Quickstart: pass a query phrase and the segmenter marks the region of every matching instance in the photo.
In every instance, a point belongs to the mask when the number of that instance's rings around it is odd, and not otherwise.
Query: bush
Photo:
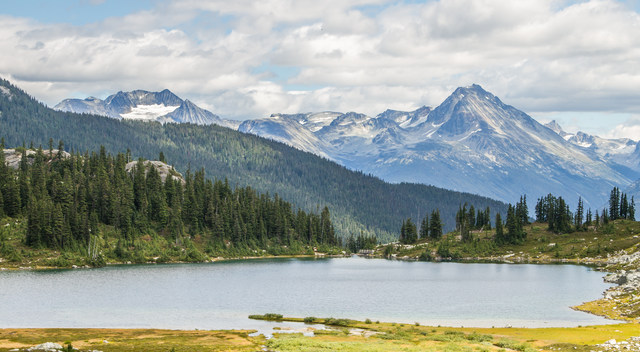
[[[433,257],[430,250],[426,249],[419,257],[419,260],[422,261],[433,261],[434,258]]]
[[[306,317],[303,319],[304,323],[311,324],[316,322],[317,320],[317,318],[313,317]]]
[[[330,318],[326,318],[324,323],[327,325],[342,326],[349,326],[351,322],[350,320],[346,319],[340,319]]]
[[[278,321],[283,319],[283,315],[281,314],[271,313],[267,313],[263,315],[249,315],[249,319],[262,320],[274,321]]]

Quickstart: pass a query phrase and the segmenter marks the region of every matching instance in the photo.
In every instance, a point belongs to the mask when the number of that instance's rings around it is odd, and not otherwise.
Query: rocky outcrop
[[[609,340],[603,344],[597,345],[605,351],[640,351],[640,337],[636,336],[623,341],[617,341],[614,339]]]
[[[160,175],[162,181],[164,182],[169,174],[175,179],[179,179],[184,185],[184,179],[182,175],[178,172],[172,166],[160,161],[151,161],[147,160],[143,162],[146,168],[144,173],[148,172],[149,168],[154,167]],[[125,168],[127,172],[132,172],[136,165],[137,165],[138,161],[133,161],[126,164]]]
[[[54,352],[59,351],[63,349],[63,346],[57,343],[49,342],[47,342],[27,349],[27,351],[39,351]]]
[[[6,164],[13,169],[18,169],[22,158],[22,151],[18,149],[3,149]],[[27,149],[25,153],[28,159],[29,164],[33,163],[35,156],[37,152],[34,150]],[[58,154],[58,150],[54,150],[50,153],[49,150],[43,150],[44,157],[49,159],[50,154],[55,158],[56,158]],[[62,151],[62,158],[66,158],[70,156],[69,152]]]

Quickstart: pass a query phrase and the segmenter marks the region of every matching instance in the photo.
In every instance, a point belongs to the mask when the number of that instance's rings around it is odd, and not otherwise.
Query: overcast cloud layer
[[[457,87],[478,83],[506,102],[544,121],[554,117],[565,118],[570,111],[572,119],[564,119],[570,129],[596,130],[605,136],[625,136],[640,140],[640,16],[630,3],[608,0],[576,1],[538,0],[499,1],[495,0],[445,0],[424,2],[372,0],[244,0],[226,1],[179,0],[156,3],[154,8],[81,26],[0,15],[0,74],[51,106],[68,97],[104,96],[122,90],[167,88],[226,118],[241,119],[263,117],[276,112],[289,113],[326,110],[363,112],[374,116],[388,108],[406,110],[424,105],[437,106]],[[582,112],[590,113],[590,121],[579,119]]]

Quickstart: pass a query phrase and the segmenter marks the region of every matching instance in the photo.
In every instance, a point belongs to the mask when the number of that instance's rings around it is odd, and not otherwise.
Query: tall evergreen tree
[[[430,221],[429,233],[429,237],[434,240],[440,239],[442,236],[442,224],[440,216],[440,213],[438,209],[432,211]]]
[[[609,214],[608,214],[611,220],[615,220],[619,218],[620,212],[620,191],[618,187],[614,187],[611,192],[610,194],[609,205]]]
[[[501,244],[507,242],[503,229],[503,225],[500,213],[496,213],[495,226],[495,241]]]
[[[427,239],[429,236],[429,215],[427,212],[424,217],[421,223],[420,230],[420,239]]]

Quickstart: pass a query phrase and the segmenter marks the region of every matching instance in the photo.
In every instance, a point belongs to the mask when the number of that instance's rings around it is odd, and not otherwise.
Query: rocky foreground
[[[621,319],[635,321],[640,317],[640,251],[634,251],[630,252],[622,251],[615,255],[608,258],[607,263],[603,270],[612,272],[604,278],[605,282],[611,283],[616,285],[605,291],[601,300],[595,301],[601,309],[600,311],[587,310],[593,313],[615,319]]]

